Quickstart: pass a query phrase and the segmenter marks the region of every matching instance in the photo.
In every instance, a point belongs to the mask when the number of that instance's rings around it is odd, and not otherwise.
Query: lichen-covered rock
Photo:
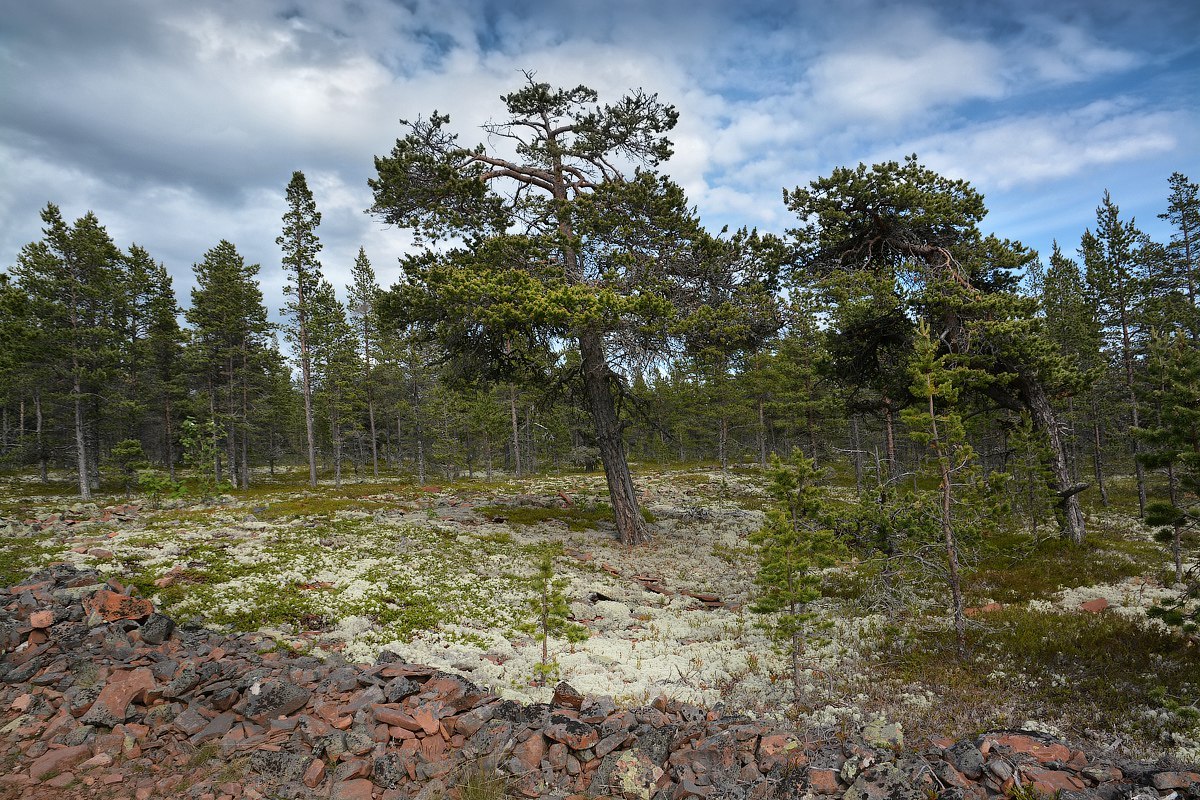
[[[923,800],[924,794],[914,786],[905,772],[888,762],[883,762],[871,766],[859,773],[853,784],[843,795],[843,800]]]

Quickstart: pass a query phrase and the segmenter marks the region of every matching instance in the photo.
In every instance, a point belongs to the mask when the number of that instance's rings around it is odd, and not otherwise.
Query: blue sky
[[[483,0],[258,0],[247,2],[0,0],[0,268],[13,264],[22,245],[40,237],[39,210],[53,200],[70,219],[93,209],[121,247],[137,242],[167,264],[186,305],[193,263],[221,239],[231,240],[249,261],[260,263],[266,301],[277,312],[283,278],[276,244],[290,172],[304,170],[322,213],[323,269],[341,291],[359,245],[365,246],[385,286],[394,280],[410,237],[366,216],[373,156],[386,153],[401,130],[397,119],[448,111],[466,141],[482,140],[478,126],[502,113],[498,96],[520,85],[522,69],[556,85],[588,84],[611,100],[635,86],[657,93],[680,110],[673,158],[663,168],[685,187],[708,227],[749,225],[781,233],[791,222],[780,193],[844,165],[898,159],[915,151],[931,169],[970,180],[988,199],[987,231],[1024,242],[1047,255],[1054,238],[1072,255],[1105,189],[1151,235],[1163,239],[1168,176],[1176,170],[1200,181],[1200,4],[1185,2],[890,2],[875,0],[749,2],[612,0],[608,2],[487,2]]]

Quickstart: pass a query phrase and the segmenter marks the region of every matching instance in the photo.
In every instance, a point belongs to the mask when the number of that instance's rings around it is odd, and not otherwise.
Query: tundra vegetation
[[[1104,194],[1093,226],[1046,256],[981,230],[985,200],[967,181],[944,178],[912,158],[844,168],[783,193],[795,227],[778,233],[709,231],[667,173],[676,109],[642,90],[605,103],[589,88],[556,89],[532,77],[502,100],[480,146],[435,110],[404,123],[391,153],[377,157],[369,213],[416,236],[396,284],[384,290],[364,249],[341,298],[321,272],[318,204],[301,171],[291,176],[278,241],[289,283],[282,350],[252,266],[225,240],[197,257],[190,307],[181,311],[166,268],[138,244],[117,245],[93,213],[69,223],[52,202],[43,210],[44,237],[24,247],[0,279],[0,580],[10,583],[49,560],[83,563],[135,587],[182,623],[270,631],[281,646],[368,660],[387,647],[523,697],[544,697],[543,675],[555,669],[579,688],[641,703],[660,692],[836,728],[882,713],[919,738],[1036,722],[1135,752],[1200,758],[1198,610],[1200,606],[1200,308],[1197,303],[1200,209],[1196,184],[1176,173],[1163,194],[1171,240],[1154,242]]]

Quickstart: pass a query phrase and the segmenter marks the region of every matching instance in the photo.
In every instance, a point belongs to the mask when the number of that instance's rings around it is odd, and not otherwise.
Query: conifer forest
[[[986,229],[987,202],[969,181],[938,174],[919,158],[844,166],[780,194],[788,224],[777,231],[712,229],[666,170],[678,110],[647,89],[607,98],[585,86],[557,88],[527,72],[496,104],[485,130],[461,127],[435,109],[411,109],[362,193],[371,220],[412,236],[405,252],[357,252],[350,285],[333,285],[323,271],[321,198],[299,169],[279,191],[287,209],[274,232],[286,281],[282,308],[267,307],[257,265],[223,238],[195,256],[191,291],[180,293],[162,260],[133,240],[117,242],[94,213],[70,220],[51,197],[41,212],[42,237],[5,258],[0,287],[0,587],[63,559],[135,587],[175,619],[241,632],[271,630],[283,647],[368,661],[389,646],[414,663],[483,664],[473,678],[536,701],[560,679],[633,705],[661,695],[781,713],[803,725],[831,728],[881,716],[918,738],[1027,727],[1029,720],[1098,747],[1121,732],[1127,753],[1200,762],[1200,186],[1179,171],[1155,188],[1170,237],[1150,238],[1107,192],[1095,199],[1095,221],[1044,253]]]

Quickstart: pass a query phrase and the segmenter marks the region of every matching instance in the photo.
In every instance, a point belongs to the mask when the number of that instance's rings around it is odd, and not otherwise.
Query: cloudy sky
[[[70,220],[93,209],[122,248],[136,241],[169,266],[185,305],[194,261],[224,238],[258,264],[269,306],[278,309],[283,276],[276,244],[291,171],[304,170],[322,214],[323,269],[341,291],[358,246],[365,246],[385,286],[392,282],[409,237],[366,216],[374,155],[387,153],[401,130],[397,119],[446,111],[469,144],[484,139],[477,126],[500,115],[499,96],[519,86],[523,69],[554,85],[589,84],[609,100],[636,86],[657,93],[681,111],[668,172],[685,187],[708,227],[749,225],[781,233],[791,222],[779,195],[841,165],[892,160],[914,151],[932,169],[970,180],[984,192],[991,212],[984,227],[1047,252],[1054,237],[1072,254],[1106,187],[1123,210],[1157,238],[1169,233],[1159,220],[1173,170],[1200,181],[1200,4],[1175,0],[998,0],[988,3],[863,0],[610,0],[606,2],[515,0],[85,0],[0,0],[0,269],[13,264],[22,245],[40,237],[39,210],[53,200]]]

